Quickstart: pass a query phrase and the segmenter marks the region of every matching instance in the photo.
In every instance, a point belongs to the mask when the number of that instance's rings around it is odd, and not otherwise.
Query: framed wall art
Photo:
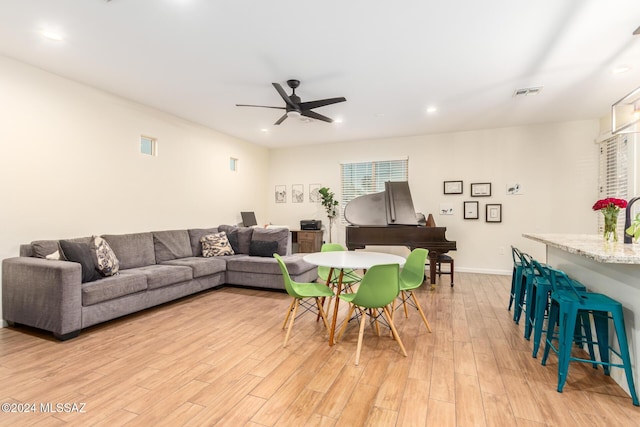
[[[443,190],[444,194],[462,194],[463,192],[463,181],[444,181],[444,186]]]
[[[440,215],[453,215],[454,213],[454,209],[452,204],[448,203],[440,203],[439,210]]]
[[[519,195],[525,193],[521,184],[517,182],[516,182],[512,184],[507,184],[506,189],[506,194],[509,195]]]
[[[321,189],[321,184],[309,184],[309,201],[312,203],[320,203],[321,201],[321,197],[319,191],[320,187]]]
[[[486,204],[486,222],[490,222],[499,223],[502,221],[502,204]]]
[[[304,200],[304,186],[301,184],[293,184],[292,187],[292,203],[302,203]]]
[[[464,219],[479,219],[479,202],[475,201],[465,201],[464,204]]]
[[[286,185],[276,185],[275,188],[275,203],[286,203],[287,199],[287,196]]]
[[[474,197],[486,197],[491,196],[491,183],[472,183],[471,186],[471,196]]]

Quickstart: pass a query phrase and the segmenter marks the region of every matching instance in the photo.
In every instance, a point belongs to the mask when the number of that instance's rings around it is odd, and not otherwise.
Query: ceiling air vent
[[[543,87],[534,87],[530,88],[526,88],[516,89],[514,92],[513,97],[517,97],[530,96],[538,95],[541,91]]]

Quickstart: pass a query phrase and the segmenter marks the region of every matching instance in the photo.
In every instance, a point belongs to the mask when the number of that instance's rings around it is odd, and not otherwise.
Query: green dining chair
[[[399,264],[384,264],[371,267],[364,275],[358,288],[355,293],[341,294],[337,296],[350,304],[348,314],[337,337],[338,342],[346,329],[349,320],[357,308],[360,318],[360,324],[355,363],[359,364],[364,332],[365,321],[369,315],[376,324],[376,330],[380,336],[377,324],[378,318],[389,326],[405,357],[407,353],[394,325],[392,317],[387,307],[399,295]]]
[[[284,329],[288,321],[289,323],[283,346],[286,347],[288,341],[297,315],[298,307],[303,306],[304,312],[317,310],[321,317],[327,330],[330,330],[328,322],[320,300],[322,298],[335,296],[332,290],[324,284],[318,283],[303,283],[292,280],[289,274],[286,266],[280,255],[274,254],[282,273],[286,291],[292,298],[292,300],[281,328]],[[315,299],[315,306],[310,300]]]
[[[428,255],[428,250],[421,248],[417,248],[412,251],[407,258],[406,262],[399,275],[399,286],[400,292],[399,297],[403,305],[406,319],[408,316],[407,304],[413,306],[419,313],[428,331],[432,332],[431,328],[423,310],[420,305],[414,291],[420,287],[424,281],[425,262]],[[396,313],[395,298],[392,304],[392,317]]]
[[[331,271],[331,267],[322,266],[318,266],[318,277],[325,283],[333,286],[338,283],[339,277],[339,270],[334,269],[330,279],[329,275]],[[344,269],[342,282],[345,290],[349,290],[353,285],[360,282],[361,276],[351,269]],[[346,250],[340,243],[324,243],[321,248],[321,252],[329,252],[344,251]]]

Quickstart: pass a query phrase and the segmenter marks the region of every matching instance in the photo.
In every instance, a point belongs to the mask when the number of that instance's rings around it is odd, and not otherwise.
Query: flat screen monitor
[[[254,212],[241,212],[242,221],[244,226],[247,227],[253,226],[257,225],[257,221]]]

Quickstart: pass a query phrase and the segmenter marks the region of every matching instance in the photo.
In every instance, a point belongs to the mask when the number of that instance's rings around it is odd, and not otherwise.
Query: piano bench
[[[454,285],[454,260],[451,256],[444,254],[440,254],[437,259],[436,266],[436,272],[440,278],[442,274],[451,276],[450,285],[452,288]],[[450,264],[449,272],[445,271],[443,272],[441,267],[443,263]]]

